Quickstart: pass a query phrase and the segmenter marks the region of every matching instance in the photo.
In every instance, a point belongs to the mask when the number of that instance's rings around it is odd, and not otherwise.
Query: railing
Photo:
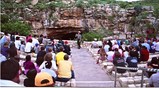
[[[118,67],[120,66],[116,67],[115,65],[114,70],[115,68],[115,74],[114,87],[116,87],[117,77],[117,67],[119,69],[132,70],[142,70],[141,83],[141,87],[143,87],[143,85],[144,73],[145,71],[152,72],[159,72],[159,69],[145,68],[141,67],[143,68],[139,67],[139,68],[125,67]]]

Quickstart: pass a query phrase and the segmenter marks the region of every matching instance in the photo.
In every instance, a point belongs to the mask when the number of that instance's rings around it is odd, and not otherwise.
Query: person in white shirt
[[[108,52],[110,47],[107,43],[106,43],[104,47],[105,52]]]
[[[157,43],[156,41],[155,48],[156,52],[159,52],[159,39]]]
[[[33,38],[32,36],[32,43],[34,47],[37,43],[39,46],[39,42],[36,35],[35,34]]]
[[[25,51],[27,53],[31,53],[32,47],[33,49],[32,39],[29,39],[27,43],[26,42]]]
[[[107,56],[107,60],[110,62],[112,62],[113,61],[114,51],[113,52],[111,48],[110,47],[108,52],[106,52]]]
[[[42,72],[46,72],[50,74],[50,75],[56,79],[57,75],[55,71],[51,69],[52,65],[52,62],[48,61],[46,62],[45,63],[45,67],[47,68],[44,68],[40,71]]]
[[[47,53],[44,57],[44,62],[40,65],[39,69],[41,69],[46,68],[45,63],[48,61],[52,62],[52,66],[51,69],[55,71],[57,71],[57,68],[56,63],[53,59],[52,61],[52,53]]]
[[[17,50],[20,50],[21,43],[20,38],[21,37],[17,36],[15,42],[14,41],[15,45],[16,49],[17,47]]]
[[[119,46],[116,41],[112,47],[112,50],[117,49],[115,48],[119,49]]]
[[[124,60],[126,61],[127,57],[129,57],[129,48],[127,47],[125,47],[125,49],[123,53]]]

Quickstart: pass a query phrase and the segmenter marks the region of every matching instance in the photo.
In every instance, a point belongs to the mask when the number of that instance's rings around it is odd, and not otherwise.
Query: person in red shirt
[[[140,61],[148,61],[149,57],[149,52],[145,46],[141,46],[140,55]]]

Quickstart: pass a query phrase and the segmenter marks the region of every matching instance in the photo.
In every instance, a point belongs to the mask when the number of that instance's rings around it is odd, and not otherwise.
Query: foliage
[[[96,32],[91,31],[93,32],[90,32],[83,34],[83,39],[86,41],[93,41],[95,37],[96,38],[99,39],[103,38],[103,35],[100,34]]]
[[[1,23],[7,23],[9,20],[9,16],[4,14],[2,15],[1,16]]]
[[[16,21],[11,21],[13,22],[9,22],[2,24],[1,23],[1,28],[2,30],[0,31],[12,33],[13,32],[17,32],[21,34],[22,35],[28,35],[30,32],[31,28],[28,24],[18,21],[14,22]]]

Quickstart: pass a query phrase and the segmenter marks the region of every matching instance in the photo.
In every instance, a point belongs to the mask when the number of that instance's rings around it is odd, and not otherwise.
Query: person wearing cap
[[[38,87],[53,87],[55,83],[54,82],[53,78],[52,77],[49,73],[43,72],[39,72],[41,73],[37,73],[37,75],[35,77],[35,86]]]
[[[82,48],[81,47],[80,45],[81,45],[82,38],[81,31],[78,31],[78,32],[75,36],[77,40],[78,49]]]
[[[64,44],[64,52],[68,54],[69,55],[71,55],[71,50],[69,44],[68,46],[68,41],[65,41]]]

